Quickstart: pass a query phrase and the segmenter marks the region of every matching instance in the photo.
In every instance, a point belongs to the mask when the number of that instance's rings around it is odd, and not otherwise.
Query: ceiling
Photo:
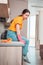
[[[29,4],[32,4],[30,5],[36,7],[39,6],[41,8],[43,8],[43,0],[28,0]]]
[[[28,0],[28,7],[30,10],[32,15],[33,14],[39,14],[39,11],[42,10],[43,10],[43,0]]]

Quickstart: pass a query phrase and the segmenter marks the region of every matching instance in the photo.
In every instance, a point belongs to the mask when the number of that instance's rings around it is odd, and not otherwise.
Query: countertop
[[[4,43],[0,42],[0,47],[17,47],[15,46],[19,47],[20,45],[20,47],[25,45],[21,42],[19,42],[15,41],[15,42]]]

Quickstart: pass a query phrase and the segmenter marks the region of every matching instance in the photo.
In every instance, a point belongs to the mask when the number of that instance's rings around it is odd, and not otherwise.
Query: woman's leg
[[[18,41],[17,35],[16,32],[15,32],[8,30],[7,33],[7,38],[11,38],[13,42],[14,41]],[[28,40],[24,37],[22,37],[23,41],[24,39],[25,41],[26,42],[24,47],[23,48],[23,55],[26,56],[28,51],[29,41],[30,40]]]
[[[25,40],[25,46],[23,48],[23,56],[26,56],[28,52],[29,40],[28,40],[24,37],[21,38],[24,40]]]
[[[7,33],[7,38],[11,38],[13,42],[14,41],[18,41],[17,35],[16,32],[15,32],[8,30]]]
[[[23,41],[24,39],[25,41],[26,42],[24,47],[23,48],[23,58],[25,62],[30,63],[29,59],[28,58],[27,52],[28,54],[28,52],[29,40],[28,40],[24,37],[22,37]]]

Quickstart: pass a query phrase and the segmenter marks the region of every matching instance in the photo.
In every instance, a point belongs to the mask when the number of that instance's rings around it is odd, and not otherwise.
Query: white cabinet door
[[[0,47],[0,65],[21,65],[22,63],[22,47]]]

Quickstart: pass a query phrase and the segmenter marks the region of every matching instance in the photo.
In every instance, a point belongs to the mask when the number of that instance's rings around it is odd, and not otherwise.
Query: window
[[[35,46],[35,30],[36,20],[36,16],[34,15],[35,16],[31,16],[30,19],[30,42],[29,46]]]

